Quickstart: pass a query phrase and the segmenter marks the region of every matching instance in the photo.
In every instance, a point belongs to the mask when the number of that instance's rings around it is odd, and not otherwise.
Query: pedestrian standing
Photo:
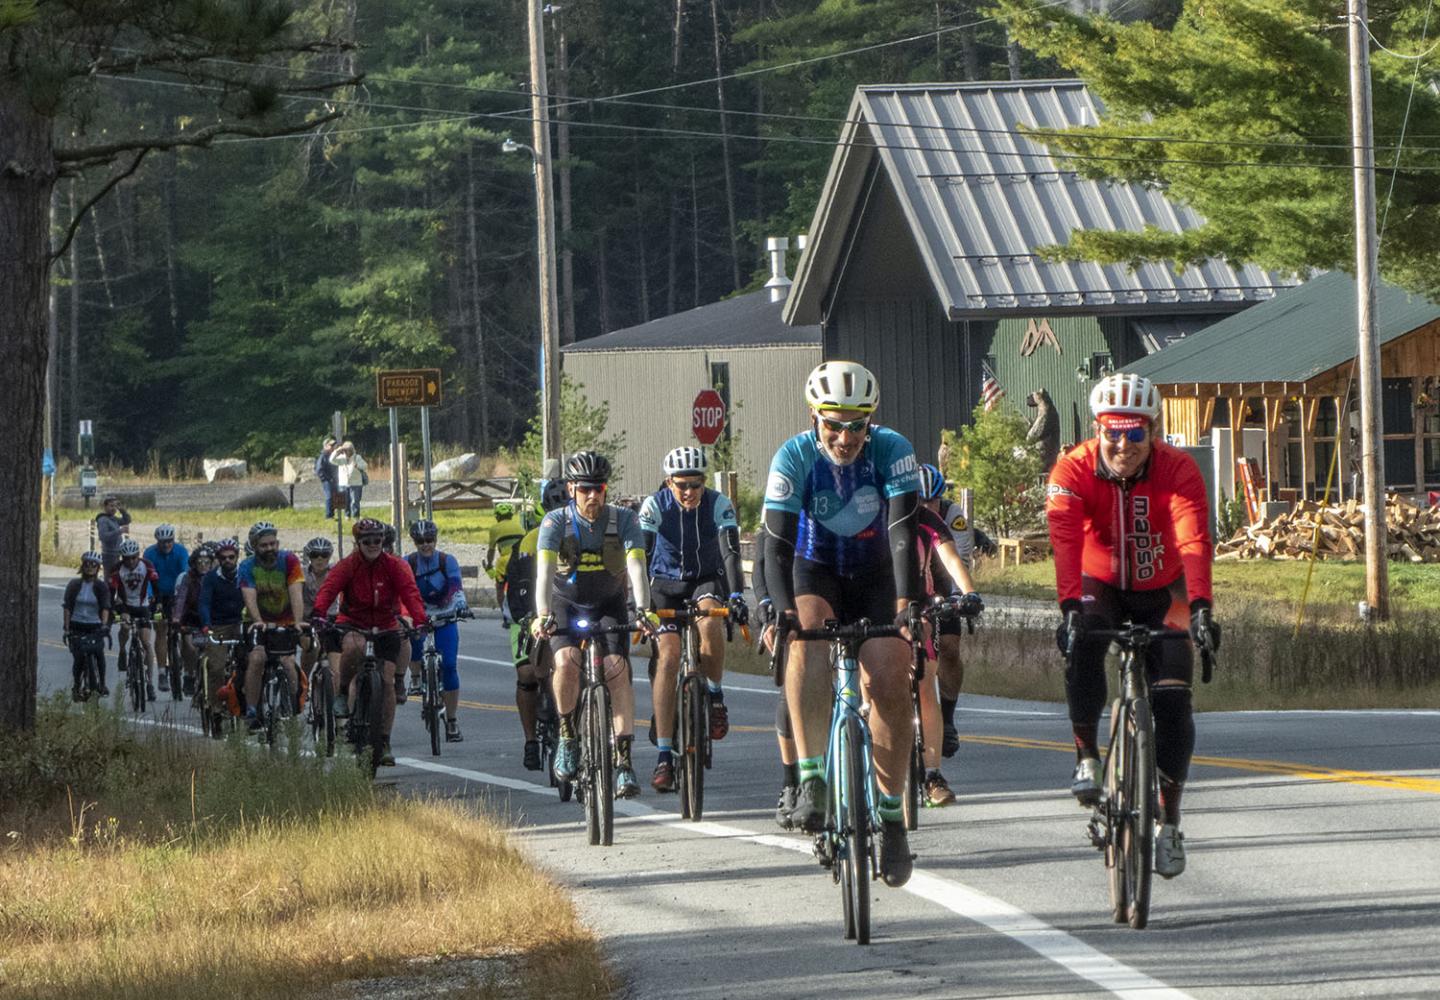
[[[119,498],[113,494],[103,497],[102,510],[95,518],[97,536],[100,543],[103,562],[104,577],[107,581],[120,562],[119,546],[128,533],[131,516],[125,509],[119,506]]]
[[[322,450],[315,460],[313,468],[317,479],[321,487],[325,503],[325,516],[327,520],[333,518],[334,513],[336,486],[336,471],[329,460],[337,444],[336,439],[332,436],[326,435],[322,441]]]
[[[336,474],[336,493],[344,498],[350,517],[357,519],[360,515],[360,508],[364,485],[368,483],[367,466],[362,456],[357,453],[352,442],[347,440],[333,448],[328,459]]]

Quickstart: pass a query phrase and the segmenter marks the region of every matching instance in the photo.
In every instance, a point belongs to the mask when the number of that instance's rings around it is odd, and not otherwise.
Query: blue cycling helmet
[[[948,485],[943,475],[936,466],[926,463],[920,465],[920,495],[922,500],[930,500],[938,498],[944,493]]]

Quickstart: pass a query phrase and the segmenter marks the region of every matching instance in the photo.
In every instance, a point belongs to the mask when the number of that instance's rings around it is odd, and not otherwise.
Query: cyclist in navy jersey
[[[640,526],[645,536],[652,603],[656,609],[677,609],[692,599],[708,610],[729,602],[732,620],[743,625],[748,619],[739,548],[739,528],[734,506],[726,496],[704,485],[708,463],[702,448],[682,445],[669,452],[661,464],[666,477],[664,486],[641,503]],[[662,792],[674,791],[673,743],[675,716],[675,692],[680,653],[680,634],[672,620],[659,626],[655,676],[652,681],[653,723],[658,753],[651,786]],[[723,700],[724,626],[719,618],[707,618],[698,622],[700,664],[711,696],[709,727],[712,740],[722,740],[729,731],[728,712]]]
[[[811,428],[785,442],[772,460],[764,501],[766,581],[784,633],[789,628],[818,629],[830,618],[847,624],[864,618],[876,624],[896,621],[908,636],[920,628],[918,556],[915,534],[919,505],[918,463],[911,443],[896,431],[870,423],[879,399],[874,374],[855,362],[831,361],[820,364],[807,378],[804,392],[811,411]],[[902,801],[913,734],[909,689],[910,653],[904,640],[870,639],[860,648],[861,673],[870,705],[879,801],[881,875],[892,888],[907,883],[913,867],[902,816]],[[823,769],[833,695],[826,643],[808,642],[787,654],[786,688],[797,747],[800,783],[792,819],[803,831],[814,833],[822,830],[828,792]]]

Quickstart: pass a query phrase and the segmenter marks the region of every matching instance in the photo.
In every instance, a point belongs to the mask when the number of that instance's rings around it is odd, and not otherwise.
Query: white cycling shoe
[[[1071,793],[1083,807],[1094,807],[1100,801],[1100,761],[1093,757],[1085,757],[1078,762],[1072,777]]]
[[[1183,834],[1175,824],[1164,824],[1157,827],[1154,855],[1154,871],[1166,879],[1172,879],[1185,871],[1186,859]]]

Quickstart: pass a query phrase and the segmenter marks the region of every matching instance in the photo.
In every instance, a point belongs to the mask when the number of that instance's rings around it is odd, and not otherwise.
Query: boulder
[[[212,482],[237,480],[245,478],[248,474],[247,465],[244,460],[235,458],[219,459],[211,459],[207,458],[202,461],[207,481]]]
[[[466,453],[435,464],[432,468],[432,478],[437,479],[457,479],[477,475],[481,464],[480,456],[475,453]]]
[[[314,471],[314,458],[305,456],[286,456],[283,458],[282,481],[286,484],[298,484],[312,481],[316,478]]]
[[[274,509],[290,507],[288,494],[278,486],[268,485],[249,490],[228,500],[223,506],[223,510],[234,510],[255,508],[264,509]]]

